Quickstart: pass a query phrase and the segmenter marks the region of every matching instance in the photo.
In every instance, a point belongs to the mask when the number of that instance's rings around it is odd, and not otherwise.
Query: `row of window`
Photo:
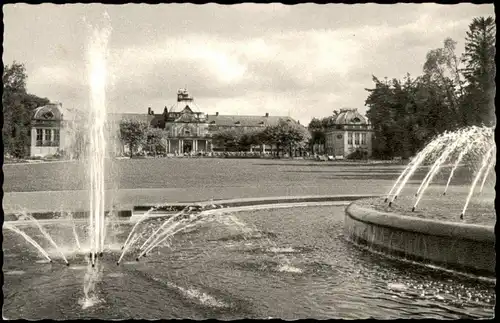
[[[367,141],[367,135],[366,133],[362,133],[356,132],[355,133],[349,132],[348,135],[348,144],[351,145],[353,144],[353,136],[354,138],[354,143],[355,145],[359,145],[361,141],[361,145],[365,145]],[[354,137],[353,135],[354,133]]]
[[[59,146],[60,138],[60,130],[58,129],[36,129],[36,146]]]
[[[341,130],[342,129],[370,129],[371,127],[371,125],[365,124],[357,125],[353,125],[349,124],[347,125],[335,125],[335,129]]]

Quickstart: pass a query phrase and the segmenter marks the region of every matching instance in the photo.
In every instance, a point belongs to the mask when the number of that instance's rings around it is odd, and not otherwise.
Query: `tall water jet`
[[[89,56],[89,69],[90,101],[88,118],[89,138],[89,150],[88,154],[90,185],[90,217],[91,263],[94,264],[96,255],[103,252],[104,248],[104,230],[105,226],[104,219],[105,188],[104,183],[105,173],[106,139],[105,132],[107,112],[106,111],[106,55],[107,45],[111,30],[109,26],[109,16],[106,15],[108,26],[102,29],[94,29],[90,40],[88,52]]]

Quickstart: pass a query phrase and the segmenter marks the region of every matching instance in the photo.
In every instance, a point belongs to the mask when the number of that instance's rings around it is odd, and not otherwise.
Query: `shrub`
[[[368,153],[369,152],[365,151],[359,149],[355,149],[357,150],[353,152],[346,157],[346,159],[355,160],[357,160],[366,159],[368,155]]]

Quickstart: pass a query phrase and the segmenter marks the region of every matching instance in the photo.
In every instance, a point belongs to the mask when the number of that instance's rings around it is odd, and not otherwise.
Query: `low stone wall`
[[[496,261],[494,228],[489,226],[447,222],[404,216],[392,213],[385,213],[357,205],[354,201],[346,208],[345,225],[346,233],[351,240],[357,243],[363,244],[374,250],[380,251],[394,256],[468,273],[489,277],[495,277],[495,269]]]

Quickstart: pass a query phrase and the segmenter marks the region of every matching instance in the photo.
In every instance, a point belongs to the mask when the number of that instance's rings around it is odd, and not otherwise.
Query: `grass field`
[[[118,190],[120,203],[140,204],[179,201],[194,201],[214,199],[281,196],[347,194],[386,194],[390,189],[404,168],[404,165],[371,165],[361,164],[349,165],[337,163],[315,162],[304,160],[224,159],[130,159],[107,161],[106,188]],[[84,195],[88,180],[85,164],[76,162],[52,163],[4,165],[4,208],[10,208],[9,203],[24,206],[30,205],[50,208],[55,205],[80,202],[84,207],[85,203]],[[425,217],[432,213],[436,217],[451,220],[458,218],[472,177],[459,175],[453,180],[447,197],[442,197],[443,183],[446,183],[447,175],[446,171],[435,178],[416,212],[410,212],[413,199],[412,189],[416,189],[429,169],[423,168],[414,175],[392,209],[407,215]],[[475,209],[482,210],[474,214],[484,214],[481,221],[491,223],[492,219],[489,205],[484,209],[473,200],[469,208],[471,214]],[[385,205],[374,203],[378,209],[385,210]],[[33,198],[37,202],[28,202]],[[473,221],[473,216],[466,221]],[[34,192],[30,194],[17,192]]]
[[[249,159],[140,159],[107,161],[106,187],[111,188],[127,189],[148,188],[179,188],[202,187],[251,186],[261,186],[276,185],[281,186],[306,185],[315,185],[319,187],[346,184],[347,189],[350,183],[376,181],[383,181],[387,185],[398,176],[404,166],[357,165],[349,166],[320,162]],[[10,165],[4,165],[4,174],[5,178],[3,188],[6,192],[76,190],[85,189],[88,182],[85,165],[76,161],[66,163],[53,163]]]

